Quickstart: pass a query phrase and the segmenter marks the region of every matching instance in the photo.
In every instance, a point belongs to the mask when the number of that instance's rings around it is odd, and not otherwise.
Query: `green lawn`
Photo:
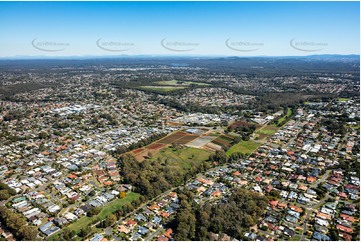
[[[211,153],[210,151],[194,148],[189,147],[185,147],[181,149],[175,150],[173,148],[169,147],[164,149],[163,149],[157,153],[152,156],[151,160],[155,161],[159,160],[163,163],[167,158],[168,160],[168,165],[169,165],[184,171],[185,173],[185,169],[187,169],[191,168],[192,161],[193,162],[199,163],[203,161],[208,160],[209,156]]]
[[[278,125],[284,121],[285,119],[291,115],[292,115],[292,109],[290,108],[287,109],[287,114],[286,114],[277,121],[277,125]]]
[[[141,195],[137,193],[129,192],[126,197],[121,199],[119,198],[112,201],[106,204],[98,215],[91,217],[84,216],[68,226],[67,227],[71,230],[78,232],[83,228],[89,226],[90,226],[91,222],[96,219],[99,218],[102,220],[106,218],[111,214],[112,214],[119,209],[120,209],[120,207],[126,203],[130,203]],[[60,231],[51,236],[47,239],[49,240],[53,240],[57,239],[58,240],[61,233],[61,231]]]
[[[185,89],[187,87],[179,86],[141,86],[138,88],[145,90],[155,91],[162,92],[169,92],[177,90]]]
[[[297,235],[293,236],[290,240],[291,241],[300,241],[301,237],[301,235]]]
[[[160,81],[155,83],[162,85],[179,86],[188,86],[192,84],[198,85],[201,86],[210,86],[210,84],[206,83],[197,82],[181,81],[175,80],[172,80],[168,81]]]
[[[340,97],[342,98],[338,98],[338,101],[342,102],[343,101],[347,101],[351,99],[349,98],[344,98]]]
[[[274,125],[266,125],[266,126],[256,131],[256,133],[261,134],[270,135],[268,136],[272,135],[277,132],[279,128]]]
[[[262,144],[252,140],[244,141],[243,140],[238,143],[234,145],[226,152],[228,156],[236,152],[240,152],[244,154],[250,154],[254,152],[254,151]]]

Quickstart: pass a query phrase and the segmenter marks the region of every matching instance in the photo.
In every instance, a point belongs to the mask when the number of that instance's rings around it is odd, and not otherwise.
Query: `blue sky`
[[[141,54],[152,55],[202,55],[259,56],[263,55],[274,56],[322,54],[359,54],[360,38],[360,11],[359,2],[0,2],[0,57],[22,55],[31,56],[44,55],[49,56],[116,55],[137,55]]]

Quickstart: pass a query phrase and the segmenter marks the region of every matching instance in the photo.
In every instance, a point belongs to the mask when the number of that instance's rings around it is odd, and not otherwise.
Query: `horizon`
[[[260,57],[326,55],[359,55],[360,36],[359,13],[360,2],[0,2],[0,32],[2,36],[0,43],[0,58],[26,58],[44,56],[44,58],[86,58],[92,56],[111,58],[115,55],[137,56],[141,55],[162,56],[219,56]]]
[[[294,55],[274,56],[258,55],[260,56],[253,55],[255,56],[247,56],[225,55],[143,55],[100,55],[98,56],[94,55],[72,56],[29,56],[20,56],[4,57],[0,57],[0,60],[80,60],[103,59],[110,59],[143,58],[151,59],[152,58],[205,58],[203,59],[210,58],[303,58],[322,57],[326,57],[335,58],[339,57],[346,58],[350,58],[355,57],[360,58],[360,54],[324,54],[302,55]]]

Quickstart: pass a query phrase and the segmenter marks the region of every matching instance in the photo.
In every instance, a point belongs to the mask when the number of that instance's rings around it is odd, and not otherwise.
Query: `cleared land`
[[[143,148],[139,148],[134,150],[131,152],[135,155],[142,153],[144,150]]]
[[[147,158],[148,158],[149,154],[153,155],[157,154],[160,150],[169,145],[175,142],[181,145],[187,144],[188,143],[198,138],[199,136],[200,135],[195,135],[182,131],[178,131],[176,132],[171,134],[147,146],[145,146],[141,148],[136,149],[130,152],[138,161],[142,161]]]
[[[262,127],[257,130],[256,129],[255,135],[255,139],[258,140],[264,141],[269,137],[276,133],[279,129],[280,128],[273,124],[269,125],[267,125]]]
[[[210,84],[206,83],[197,82],[181,81],[175,80],[172,80],[168,81],[163,81],[155,82],[160,85],[178,86],[188,86],[194,84],[192,85],[206,86],[210,86]]]
[[[245,121],[236,121],[232,123],[229,127],[230,129],[234,130],[241,126],[242,127],[250,127],[254,125],[256,126],[256,128],[262,127],[260,126],[262,125],[247,122]]]
[[[256,133],[261,134],[268,135],[268,136],[272,135],[277,132],[279,128],[274,125],[267,125],[263,127],[256,131]]]
[[[170,143],[176,142],[180,144],[185,144],[199,137],[198,135],[194,135],[181,131],[179,131],[177,132],[167,136],[164,138],[156,142],[157,143],[168,144],[172,144]]]
[[[208,136],[203,136],[199,138],[192,141],[187,144],[187,146],[193,147],[196,148],[200,148],[213,140],[216,137]]]
[[[152,149],[159,149],[164,147],[164,145],[162,144],[154,144],[156,143],[149,145],[149,147],[147,148]]]
[[[145,90],[156,91],[165,92],[169,92],[177,90],[185,89],[187,87],[181,86],[141,86],[138,88]]]
[[[182,172],[186,172],[185,168],[186,169],[190,169],[193,162],[198,163],[208,160],[209,156],[212,152],[200,149],[193,148],[189,147],[185,147],[180,149],[176,149],[169,147],[164,149],[163,149],[150,158],[150,160],[155,161],[165,162],[166,159],[167,161],[167,165],[174,166],[178,171]]]
[[[229,147],[233,144],[230,144],[233,142],[233,138],[229,136],[225,135],[220,135],[220,136],[213,140],[212,143],[216,144],[216,145]]]
[[[243,140],[238,143],[232,146],[226,153],[227,155],[231,155],[231,154],[236,152],[240,152],[243,154],[251,154],[255,150],[262,144],[252,140],[244,141]]]
[[[204,146],[203,145],[203,149],[209,150],[212,151],[216,152],[214,151],[218,150],[221,150],[222,148],[223,147],[212,142],[210,142],[208,143]]]
[[[163,144],[161,144],[153,143],[149,145],[142,148],[134,149],[136,150],[131,151],[131,153],[134,157],[135,158],[139,161],[141,161],[145,159],[149,154],[153,154],[158,152],[161,149],[167,145]]]
[[[215,132],[211,131],[207,128],[197,128],[198,131],[193,134],[185,131],[176,131],[148,145],[141,148],[135,149],[129,152],[136,160],[141,161],[155,157],[157,158],[161,156],[165,158],[172,158],[179,161],[189,158],[188,153],[195,159],[207,160],[209,155],[217,150],[219,150],[224,146],[231,147],[234,137],[230,135],[227,135],[222,132]],[[174,148],[170,146],[174,143],[188,147],[181,149],[181,152],[173,150],[173,152],[168,152]],[[181,159],[177,159],[176,156],[180,156]],[[160,152],[163,155],[159,155]],[[193,148],[195,149],[188,149]]]

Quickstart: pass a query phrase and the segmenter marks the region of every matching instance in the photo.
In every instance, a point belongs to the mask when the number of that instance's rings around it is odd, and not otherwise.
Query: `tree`
[[[195,238],[196,224],[196,219],[194,214],[191,210],[187,209],[182,209],[177,215],[176,221],[178,221],[177,229],[176,232],[175,236],[175,240],[180,241],[191,240]]]
[[[87,215],[90,217],[95,216],[93,215],[98,215],[100,213],[101,209],[100,207],[96,207],[92,208],[92,209],[88,211]]]
[[[34,226],[30,226],[26,223],[24,218],[20,215],[10,210],[3,206],[0,206],[0,223],[5,227],[11,232],[13,233],[15,237],[19,240],[36,240],[37,234],[37,230]]]
[[[129,183],[135,186],[135,191],[139,193],[147,198],[152,198],[160,194],[168,189],[173,186],[179,186],[183,182],[199,172],[200,170],[208,168],[207,167],[204,162],[199,163],[195,162],[187,172],[182,172],[170,166],[165,165],[161,162],[152,161],[147,159],[141,162],[137,161],[135,158],[128,154],[122,156],[118,161],[118,165],[122,171],[122,175],[124,176],[124,182]],[[142,203],[142,200],[138,203],[134,204],[135,205]]]
[[[6,200],[10,198],[10,195],[8,191],[6,190],[0,190],[0,200]]]
[[[39,139],[44,139],[49,137],[49,136],[46,132],[42,131],[44,132],[40,132],[38,135]]]
[[[124,217],[124,210],[122,209],[120,209],[115,212],[115,214],[118,221],[123,215]]]
[[[181,145],[177,142],[172,142],[171,146],[172,144],[172,148],[176,149],[177,150],[181,148]]]
[[[153,157],[151,156],[153,156],[151,152],[149,151],[147,155],[147,156],[149,159]]]
[[[331,230],[330,231],[331,236],[334,241],[338,241],[339,240],[338,231],[332,226]]]
[[[241,141],[241,137],[239,136],[235,136],[233,140],[234,145],[235,144],[240,142]]]
[[[111,214],[107,217],[106,222],[107,226],[111,226],[112,225],[117,221],[117,217],[113,214]]]
[[[120,191],[119,197],[121,198],[125,198],[127,194],[125,193],[127,192],[122,191],[121,193]]]
[[[123,205],[123,208],[126,214],[127,213],[132,212],[134,209],[133,205],[128,203],[127,203]]]
[[[63,231],[62,235],[64,239],[65,240],[70,241],[75,235],[76,234],[74,230],[70,230],[69,228],[64,228]]]
[[[227,158],[226,154],[224,150],[217,150],[214,155],[213,153],[210,157],[210,158],[212,161],[216,161],[222,164],[223,163],[227,162]]]
[[[0,182],[0,190],[8,190],[10,188],[7,184],[3,183]]]
[[[89,233],[90,235],[91,229],[89,226],[85,226],[87,227],[82,228],[79,233],[78,235],[81,237],[85,238]]]
[[[37,230],[32,227],[28,226],[24,226],[19,229],[20,238],[23,240],[32,241],[37,240]]]
[[[10,196],[16,195],[16,191],[10,187],[6,184],[4,183],[0,183],[0,191],[7,191],[9,195],[12,195]]]
[[[270,195],[271,196],[272,196],[276,198],[280,198],[280,192],[275,190],[273,190],[269,193]]]
[[[225,233],[240,240],[243,233],[256,223],[269,203],[266,197],[260,195],[254,192],[243,189],[238,189],[233,193],[225,203],[217,204],[211,204],[207,203],[200,207],[195,203],[193,201],[191,193],[188,191],[180,192],[178,195],[181,207],[174,220],[176,233],[175,240],[202,240],[211,238],[209,232],[218,233],[218,234]]]

